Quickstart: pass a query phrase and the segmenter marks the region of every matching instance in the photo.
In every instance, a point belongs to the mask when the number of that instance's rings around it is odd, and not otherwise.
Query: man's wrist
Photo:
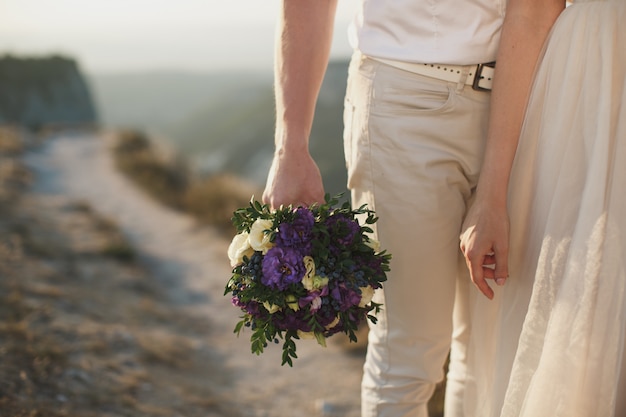
[[[304,155],[308,155],[309,151],[309,145],[307,140],[303,139],[283,139],[276,141],[275,154],[278,156],[285,156]]]

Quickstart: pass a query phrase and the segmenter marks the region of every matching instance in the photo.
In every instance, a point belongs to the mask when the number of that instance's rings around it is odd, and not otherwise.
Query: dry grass
[[[31,179],[30,173],[16,157],[22,152],[23,146],[18,133],[15,129],[0,126],[0,216],[4,215],[8,215],[8,210],[12,202],[29,183]]]
[[[177,166],[166,160],[165,156],[156,149],[146,136],[139,132],[131,131],[123,131],[118,134],[114,151],[115,161],[118,169],[134,181],[151,196],[162,203],[175,208],[181,208],[181,199],[183,191],[188,185],[187,175],[183,167]]]
[[[183,198],[184,208],[203,223],[215,226],[226,234],[231,235],[235,232],[231,222],[231,218],[235,210],[248,204],[252,196],[257,190],[252,186],[233,176],[224,174],[204,179],[200,179],[195,181],[187,188]]]
[[[19,134],[15,128],[8,126],[0,126],[0,154],[7,155],[16,155],[21,153],[23,149],[23,146],[20,139]]]
[[[53,241],[60,247],[53,257],[36,253],[0,238],[0,330],[0,414],[14,416],[159,416],[163,415],[208,416],[223,415],[221,409],[228,404],[216,391],[208,376],[215,373],[215,361],[207,355],[210,325],[205,318],[196,317],[167,302],[166,290],[150,279],[138,266],[111,259],[96,253],[78,252],[72,247],[78,235],[62,235],[71,217],[94,214],[69,212],[61,205],[46,206],[45,211],[50,214],[55,206],[58,211],[47,218],[53,222],[31,222],[33,211],[42,212],[29,200],[28,209],[20,211],[22,218],[11,221],[26,221],[29,238],[43,234],[48,245]],[[98,233],[98,220],[93,220],[89,233]],[[188,402],[188,398],[207,398],[204,404]],[[176,387],[170,384],[169,377],[177,379]],[[188,328],[179,323],[198,323]],[[42,227],[60,228],[41,231]],[[107,241],[94,236],[93,241]],[[0,228],[6,228],[3,217]]]
[[[143,133],[131,131],[125,131],[118,134],[114,154],[117,167],[132,180],[158,201],[168,206],[190,213],[201,223],[211,225],[228,235],[234,233],[230,219],[234,210],[248,204],[253,193],[259,194],[259,190],[240,179],[226,174],[205,178],[191,178],[186,167],[179,159],[167,157],[154,146]]]
[[[190,338],[183,336],[174,336],[169,333],[156,332],[142,334],[138,339],[138,346],[140,350],[140,357],[144,362],[165,365],[173,368],[188,369],[192,365],[191,354],[194,350],[194,343]]]

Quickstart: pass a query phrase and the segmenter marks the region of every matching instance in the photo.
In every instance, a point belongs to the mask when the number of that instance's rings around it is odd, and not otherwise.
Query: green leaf
[[[291,368],[293,365],[292,358],[297,358],[296,349],[296,345],[292,338],[298,338],[297,333],[292,330],[288,330],[285,336],[285,341],[283,345],[282,361],[281,366],[288,364]]]
[[[314,332],[315,337],[319,345],[326,347],[326,339],[322,333],[315,331],[317,332]]]
[[[234,332],[235,333],[239,336],[240,333],[242,329],[245,324],[245,320],[241,320],[243,321],[238,322],[235,327]]]

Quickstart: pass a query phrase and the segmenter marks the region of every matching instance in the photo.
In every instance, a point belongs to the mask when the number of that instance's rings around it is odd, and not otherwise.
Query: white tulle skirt
[[[562,13],[553,29],[538,68],[512,175],[509,200],[511,223],[510,277],[505,287],[497,289],[495,300],[489,301],[475,292],[472,302],[473,318],[472,338],[469,350],[468,389],[466,393],[467,416],[588,417],[626,416],[626,391],[624,383],[624,340],[626,322],[626,0],[577,1]]]

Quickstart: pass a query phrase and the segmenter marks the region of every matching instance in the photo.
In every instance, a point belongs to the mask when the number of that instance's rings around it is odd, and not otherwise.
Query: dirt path
[[[171,301],[196,313],[200,312],[210,318],[212,324],[210,344],[218,356],[224,357],[223,372],[232,377],[235,386],[225,386],[221,392],[242,406],[236,412],[245,416],[262,417],[336,416],[360,416],[359,396],[363,351],[346,350],[337,340],[324,350],[313,341],[300,341],[298,348],[299,357],[292,368],[280,367],[280,346],[271,346],[260,358],[249,353],[248,332],[238,339],[231,331],[238,318],[238,312],[222,294],[230,269],[225,253],[229,243],[211,229],[199,227],[191,218],[163,207],[150,199],[118,173],[113,165],[109,149],[111,142],[105,137],[86,134],[66,134],[48,140],[41,148],[26,155],[25,162],[35,173],[34,193],[57,194],[86,202],[97,211],[114,220],[128,236],[153,276],[170,288]],[[208,381],[217,376],[205,375]]]

